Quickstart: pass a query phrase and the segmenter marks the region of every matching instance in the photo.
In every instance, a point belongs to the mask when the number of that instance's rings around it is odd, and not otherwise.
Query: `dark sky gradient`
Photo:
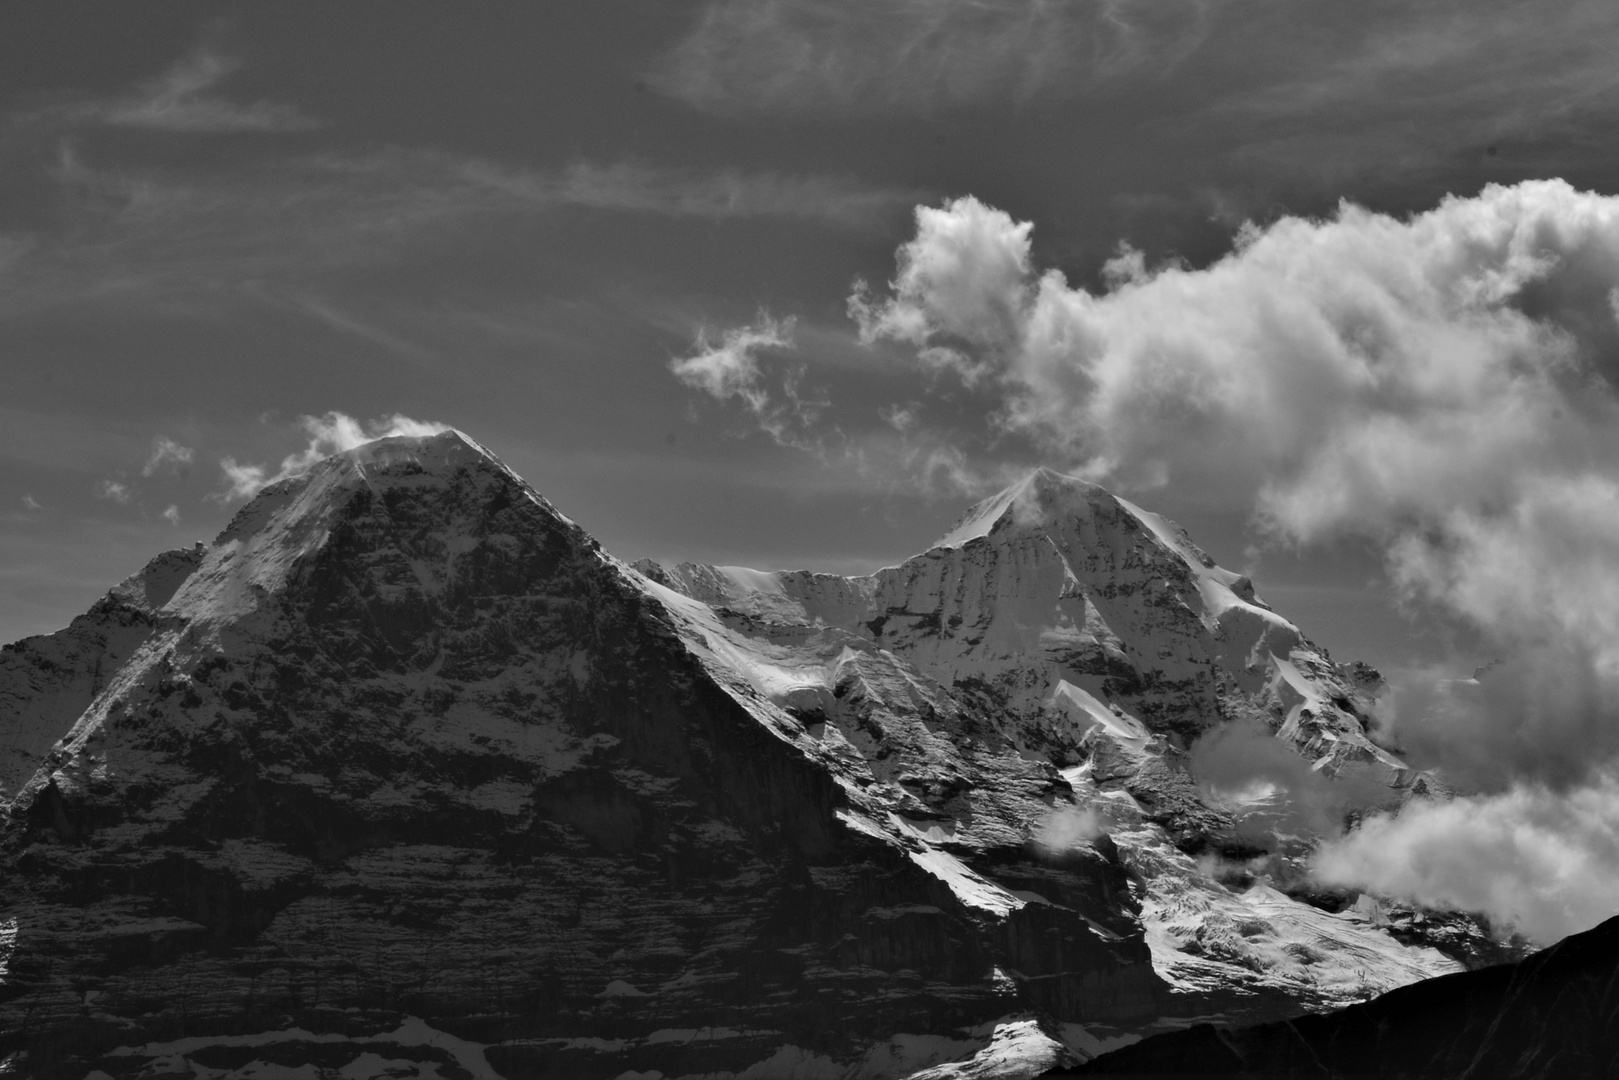
[[[1330,213],[1341,198],[1402,215],[1491,182],[1560,175],[1581,188],[1619,192],[1615,44],[1619,9],[1609,2],[1083,2],[562,0],[535,5],[321,4],[10,5],[0,55],[0,640],[56,629],[157,550],[213,535],[229,517],[220,458],[273,465],[308,442],[297,418],[336,410],[365,420],[395,414],[452,424],[479,438],[618,555],[858,572],[903,559],[939,535],[974,493],[918,483],[877,409],[905,399],[917,375],[859,344],[844,309],[853,278],[886,281],[916,205],[968,193],[1034,224],[1035,260],[1085,285],[1124,239],[1149,257],[1205,264],[1227,251],[1242,221]],[[820,422],[839,439],[816,450],[777,444],[737,409],[689,391],[668,370],[700,334],[746,323],[760,310],[797,319],[797,356],[828,400]],[[1259,591],[1340,655],[1385,663],[1450,642],[1397,616],[1371,552],[1337,547],[1258,556]],[[1224,564],[1250,564],[1247,507],[1156,503],[1148,492],[1135,499],[1180,521]],[[985,467],[1030,465],[1028,449],[984,438],[971,451]],[[194,449],[194,460],[142,472],[159,435]]]

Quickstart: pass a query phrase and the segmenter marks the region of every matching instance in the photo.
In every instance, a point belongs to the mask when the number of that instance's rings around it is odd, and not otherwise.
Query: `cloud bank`
[[[1614,916],[1619,889],[1619,785],[1607,777],[1596,785],[1559,796],[1524,785],[1492,797],[1460,797],[1448,802],[1413,801],[1397,815],[1378,815],[1322,850],[1315,867],[1316,877],[1328,884],[1408,897],[1432,907],[1485,913],[1504,924],[1512,924],[1532,940],[1545,944]]]
[[[323,459],[377,439],[397,436],[424,437],[450,430],[449,425],[428,421],[420,421],[398,414],[364,423],[340,412],[331,411],[319,417],[303,415],[299,422],[310,438],[305,448],[284,458],[277,470],[272,473],[268,465],[239,464],[234,457],[224,457],[219,463],[227,485],[216,497],[217,501],[228,503],[253,497],[264,487],[301,474]]]

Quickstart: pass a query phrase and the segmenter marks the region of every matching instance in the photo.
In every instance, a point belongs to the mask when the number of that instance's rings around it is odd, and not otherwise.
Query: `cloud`
[[[26,493],[20,498],[24,506],[28,509],[34,511],[40,510],[44,507],[30,494]]]
[[[301,474],[323,459],[378,439],[397,436],[423,437],[451,430],[448,425],[427,421],[420,421],[398,414],[365,423],[340,412],[332,411],[319,417],[303,415],[299,422],[310,438],[304,450],[287,455],[273,474],[267,465],[239,464],[233,456],[219,460],[226,484],[225,490],[212,497],[217,501],[227,503],[252,497],[265,487]]]
[[[783,366],[769,374],[759,365],[760,354],[781,353],[792,350],[793,319],[778,320],[761,311],[752,325],[724,330],[716,341],[707,329],[699,331],[693,355],[670,361],[670,370],[681,383],[721,401],[738,400],[756,425],[780,445],[816,450],[820,444],[812,432],[824,402],[801,392],[803,368]]]
[[[1349,774],[1329,778],[1318,771],[1291,746],[1262,725],[1236,720],[1199,738],[1190,748],[1188,766],[1192,775],[1215,802],[1230,807],[1239,839],[1268,846],[1277,834],[1324,838],[1337,837],[1343,830],[1347,812],[1388,800],[1388,790],[1374,781],[1362,781]]]
[[[1439,520],[1453,508],[1499,503],[1535,463],[1551,467],[1611,452],[1612,381],[1619,373],[1610,289],[1619,286],[1619,200],[1581,193],[1558,181],[1492,188],[1403,221],[1345,204],[1331,221],[1284,218],[1267,228],[1246,227],[1230,255],[1204,270],[1118,266],[1113,291],[1097,294],[1072,286],[1057,271],[1033,272],[1028,226],[969,198],[918,213],[918,236],[901,248],[892,293],[881,299],[859,291],[850,301],[866,338],[961,349],[999,388],[1002,428],[1038,439],[1047,450],[1129,487],[1171,482],[1178,492],[1254,506],[1272,533],[1300,542],[1352,531],[1382,535],[1415,518]]]
[[[899,248],[892,298],[877,301],[863,282],[858,282],[847,306],[865,344],[885,337],[920,346],[919,357],[935,368],[953,369],[970,385],[988,370],[956,346],[960,342],[979,349],[1005,349],[1015,342],[1027,301],[1032,223],[1021,223],[969,196],[954,200],[942,208],[916,207],[916,237]]]
[[[767,171],[669,169],[629,162],[604,165],[582,161],[552,172],[513,170],[482,161],[469,162],[463,170],[468,179],[523,200],[616,211],[718,219],[773,217],[818,219],[847,226],[874,226],[914,201],[914,192],[865,186],[848,177],[829,175],[796,175]]]
[[[154,438],[152,453],[142,468],[142,475],[149,477],[166,465],[172,465],[181,471],[193,461],[195,454],[192,448],[184,446],[165,436],[160,435]]]
[[[1459,797],[1449,802],[1412,801],[1396,814],[1375,814],[1342,838],[1323,845],[1313,865],[1317,878],[1327,884],[1413,898],[1429,907],[1485,913],[1543,945],[1591,927],[1615,914],[1619,885],[1619,783],[1610,778],[1571,793],[1556,794],[1532,785],[1520,785],[1493,797]]]
[[[916,113],[988,100],[1025,100],[1042,95],[1067,93],[1130,73],[1149,72],[1159,77],[1197,46],[1206,31],[1206,2],[1187,0],[1147,3],[1122,0],[720,0],[706,4],[691,31],[663,58],[649,78],[653,86],[700,109],[721,113]]]
[[[486,259],[492,245],[520,246],[533,238],[523,231],[579,210],[732,220],[773,218],[870,229],[898,216],[916,196],[915,191],[867,185],[849,177],[581,163],[553,170],[531,170],[445,153],[391,149],[352,154],[315,153],[202,172],[89,160],[69,142],[60,144],[49,171],[61,226],[0,235],[0,314],[82,302],[199,303],[215,309],[221,297],[309,306],[323,285],[371,267],[437,259],[447,251],[475,248]]]
[[[107,124],[183,133],[300,132],[322,127],[323,123],[304,115],[292,105],[271,102],[239,103],[206,93],[240,67],[239,62],[204,47],[184,58],[162,76],[138,88],[134,94],[105,106],[100,112],[100,119]]]
[[[1619,85],[1605,44],[1619,29],[1619,9],[1600,0],[1563,0],[1553,15],[1506,0],[1446,0],[1420,5],[1373,5],[1350,12],[1318,0],[1261,17],[1251,4],[1230,5],[1204,47],[1211,75],[1205,82],[1230,88],[1210,95],[1187,126],[1226,130],[1236,145],[1231,157],[1250,172],[1314,174],[1330,184],[1374,171],[1378,179],[1425,173],[1461,158],[1544,175],[1589,158],[1619,109]]]
[[[132,490],[125,484],[111,480],[104,480],[99,483],[97,493],[98,497],[123,505],[129,504],[134,496]]]
[[[161,517],[172,525],[177,527],[181,522],[181,515],[177,505],[172,504],[162,512]]]
[[[1460,837],[1474,812],[1483,850],[1501,842],[1489,832],[1524,807],[1552,807],[1563,792],[1574,815],[1557,857],[1605,882],[1619,874],[1612,844],[1579,820],[1612,821],[1619,753],[1619,338],[1619,199],[1549,181],[1495,186],[1401,220],[1344,203],[1331,219],[1283,218],[1265,227],[1244,225],[1230,254],[1205,268],[1153,266],[1126,248],[1105,270],[1106,289],[1095,293],[1034,265],[1030,226],[968,197],[918,212],[917,234],[898,250],[895,279],[881,296],[858,284],[849,307],[867,342],[911,350],[915,379],[901,437],[940,440],[956,429],[937,420],[947,393],[977,395],[990,429],[1114,487],[1148,492],[1156,505],[1246,509],[1261,542],[1323,546],[1347,540],[1378,545],[1404,604],[1453,628],[1482,655],[1454,658],[1450,666],[1500,658],[1481,678],[1460,680],[1431,670],[1399,674],[1378,726],[1410,760],[1475,793],[1454,809],[1418,803],[1343,840],[1330,879],[1430,899],[1443,894],[1412,864],[1431,830]],[[1271,761],[1245,742],[1234,755],[1204,745],[1198,767],[1283,788],[1317,833],[1329,836],[1341,806],[1323,802],[1291,761]],[[1470,885],[1453,866],[1444,893],[1548,933],[1586,918],[1590,904],[1559,922],[1524,874],[1491,893],[1495,862],[1481,862]]]
[[[1036,847],[1047,855],[1060,855],[1077,847],[1088,845],[1105,833],[1108,823],[1096,810],[1087,807],[1067,806],[1055,810],[1040,820],[1030,838]]]
[[[1327,0],[1168,0],[711,0],[701,8],[685,36],[652,67],[650,85],[698,109],[727,116],[911,116],[955,109],[997,108],[1079,99],[1085,109],[1107,116],[1110,153],[1140,138],[1170,189],[1209,185],[1256,211],[1303,189],[1334,193],[1415,182],[1438,192],[1479,182],[1468,178],[1564,175],[1610,158],[1606,135],[1619,115],[1619,83],[1607,45],[1619,31],[1619,10],[1605,0],[1563,0],[1538,8],[1513,0],[1450,0],[1346,6]]]

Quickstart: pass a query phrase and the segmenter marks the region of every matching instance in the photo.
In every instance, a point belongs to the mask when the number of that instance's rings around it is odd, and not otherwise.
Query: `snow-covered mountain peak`
[[[332,458],[347,461],[361,471],[372,468],[395,466],[408,463],[434,475],[451,476],[460,467],[490,467],[505,473],[518,482],[523,483],[492,451],[457,429],[450,428],[432,435],[420,436],[392,436],[371,441],[337,454]]]
[[[1074,516],[1089,516],[1097,502],[1113,502],[1113,496],[1100,485],[1041,466],[995,495],[974,505],[931,547],[936,548],[957,548],[971,541],[1010,529],[1028,530],[1054,526]]]

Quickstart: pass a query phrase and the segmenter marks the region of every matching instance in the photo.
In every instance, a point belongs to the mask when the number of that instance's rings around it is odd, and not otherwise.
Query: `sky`
[[[967,195],[1032,226],[1032,259],[1083,288],[1102,288],[1105,266],[1127,244],[1150,265],[1206,266],[1231,252],[1242,223],[1333,214],[1340,200],[1403,216],[1494,183],[1560,175],[1579,188],[1613,188],[1606,125],[1618,107],[1604,37],[1618,22],[1609,5],[1448,4],[1213,2],[947,0],[697,3],[604,0],[446,12],[432,5],[17,5],[0,51],[0,639],[55,630],[157,550],[213,535],[233,511],[220,460],[272,464],[306,445],[303,417],[404,415],[469,431],[621,556],[864,572],[924,549],[970,503],[1035,464],[1079,470],[1085,455],[997,425],[991,397],[948,386],[901,341],[865,338],[848,305],[857,279],[880,291],[915,230],[914,211]],[[1223,562],[1254,570],[1264,593],[1336,652],[1384,664],[1448,648],[1452,631],[1397,612],[1376,549],[1355,538],[1302,550],[1255,534],[1250,506],[1101,477],[1184,525]],[[791,410],[678,376],[671,367],[760,324],[784,328],[786,348],[755,350],[776,398],[796,378]],[[943,417],[902,430],[923,401]],[[190,452],[185,459],[153,457],[167,441]]]
[[[1619,723],[1619,624],[1619,146],[1619,7],[1606,0],[1287,0],[565,0],[530,5],[13,3],[0,48],[0,640],[56,630],[158,551],[212,537],[259,484],[368,435],[452,424],[484,443],[620,557],[862,573],[922,551],[970,504],[1040,464],[1088,477],[1177,522],[1340,660],[1367,659],[1391,675],[1386,735],[1480,791],[1478,813],[1405,817],[1345,839],[1330,872],[1369,881],[1382,851],[1410,851],[1386,888],[1486,905],[1565,930],[1584,918],[1522,880],[1534,858],[1557,860],[1540,879],[1619,883]],[[1505,867],[1487,888],[1433,851],[1495,853]]]

